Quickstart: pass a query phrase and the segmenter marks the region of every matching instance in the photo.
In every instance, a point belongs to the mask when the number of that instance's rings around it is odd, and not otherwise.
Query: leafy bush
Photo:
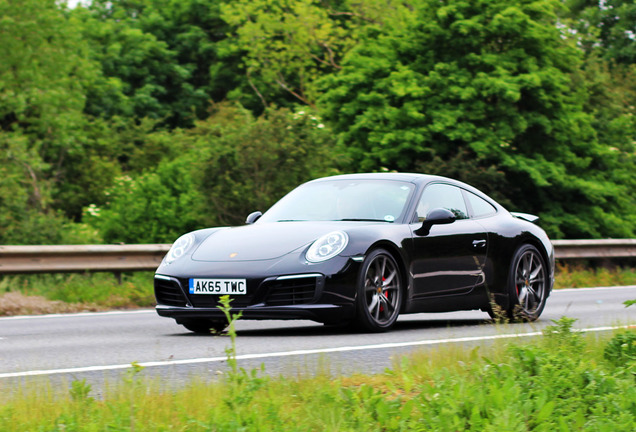
[[[264,210],[292,188],[305,181],[329,172],[333,156],[329,154],[331,136],[317,117],[305,110],[294,112],[284,109],[271,109],[257,119],[248,111],[238,106],[222,104],[208,120],[198,122],[195,128],[187,131],[157,132],[152,142],[160,144],[169,141],[180,151],[172,158],[162,159],[156,168],[149,168],[137,177],[121,176],[112,188],[107,191],[108,199],[102,207],[90,206],[85,209],[86,221],[98,229],[106,242],[143,243],[171,242],[185,232],[208,226],[242,224],[249,213],[258,209]]]
[[[604,350],[604,357],[614,365],[620,367],[633,368],[636,372],[636,333],[632,332],[625,332],[623,333],[619,333],[610,340]]]
[[[242,224],[249,213],[256,210],[264,211],[293,188],[301,183],[320,176],[337,173],[335,167],[341,154],[331,153],[333,144],[332,134],[311,110],[268,109],[262,116],[255,118],[248,111],[236,106],[224,105],[206,122],[201,122],[190,134],[194,141],[193,147],[199,149],[200,154],[207,154],[201,180],[202,192],[206,198],[208,223],[214,225],[229,225]]]
[[[203,198],[192,176],[192,165],[197,165],[193,155],[172,161],[163,161],[154,172],[148,172],[134,179],[128,176],[120,177],[112,188],[107,191],[109,199],[103,207],[89,206],[85,211],[85,217],[88,223],[96,227],[107,243],[164,243],[171,242],[185,232],[193,230],[200,226],[203,218],[202,208]]]

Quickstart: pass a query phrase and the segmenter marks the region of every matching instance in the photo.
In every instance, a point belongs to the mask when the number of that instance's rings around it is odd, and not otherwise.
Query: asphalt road
[[[327,327],[308,321],[237,321],[237,357],[239,366],[249,369],[263,366],[269,375],[313,374],[319,371],[335,374],[378,373],[389,367],[399,354],[430,348],[444,343],[485,344],[497,338],[521,339],[538,335],[542,328],[563,316],[576,318],[575,328],[596,332],[636,324],[636,306],[625,308],[623,301],[636,298],[636,285],[631,287],[560,290],[552,294],[540,320],[534,323],[499,325],[492,324],[485,313],[476,311],[402,316],[392,332],[379,334],[360,334]],[[227,370],[225,349],[231,345],[229,336],[196,335],[175,324],[173,320],[159,317],[152,309],[139,311],[14,317],[0,318],[0,390],[34,379],[68,382],[77,379],[85,379],[92,383],[110,382],[128,370],[134,361],[144,367],[142,375],[160,377],[161,383],[179,385],[192,379],[213,379]]]

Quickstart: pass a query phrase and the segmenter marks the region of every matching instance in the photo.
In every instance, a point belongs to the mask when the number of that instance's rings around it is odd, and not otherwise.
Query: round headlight
[[[194,234],[189,233],[180,237],[175,241],[165,257],[165,263],[170,264],[176,260],[184,256],[194,243]]]
[[[332,258],[342,252],[347,245],[348,241],[348,236],[345,232],[339,231],[335,231],[321,237],[313,243],[307,251],[305,256],[308,261],[314,263],[322,262]]]

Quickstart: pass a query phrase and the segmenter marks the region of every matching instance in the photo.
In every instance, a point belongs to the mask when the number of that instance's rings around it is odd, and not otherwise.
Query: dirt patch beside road
[[[60,301],[49,300],[40,296],[27,296],[17,292],[11,292],[0,295],[0,316],[33,315],[57,313],[71,313],[76,312],[99,311],[105,309],[98,306],[75,303],[67,303]]]

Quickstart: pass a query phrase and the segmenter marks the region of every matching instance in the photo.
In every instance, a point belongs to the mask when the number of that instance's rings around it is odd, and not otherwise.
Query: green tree
[[[15,243],[64,242],[69,223],[56,205],[56,194],[60,185],[70,179],[65,174],[69,155],[82,153],[84,144],[76,131],[84,125],[82,113],[85,101],[85,86],[95,69],[93,64],[86,60],[87,49],[78,32],[76,22],[67,19],[53,0],[27,0],[20,2],[0,0],[0,122],[0,162],[3,176],[0,183],[0,241]]]
[[[221,8],[225,1],[219,0],[156,0],[152,3],[153,13],[139,24],[144,31],[151,33],[161,40],[166,42],[175,55],[178,63],[189,71],[188,84],[198,91],[203,91],[206,96],[202,103],[196,105],[197,119],[206,119],[209,115],[210,102],[220,102],[228,98],[228,93],[234,91],[244,103],[241,88],[248,86],[241,74],[240,65],[242,53],[227,48],[232,44],[230,36],[231,28],[221,17]]]
[[[408,12],[405,2],[394,0],[368,0],[363,2],[346,0],[325,1],[315,0],[238,0],[221,4],[222,18],[234,27],[233,43],[228,46],[243,54],[246,79],[264,107],[272,103],[288,106],[292,103],[301,103],[314,107],[318,93],[314,84],[317,78],[338,71],[343,55],[356,45],[362,29],[369,27],[380,27],[387,21],[401,21]]]
[[[632,0],[566,0],[565,3],[568,7],[563,15],[571,20],[566,23],[575,33],[581,47],[589,54],[596,54],[608,60],[614,61],[620,64],[636,64],[636,3]]]
[[[86,8],[78,8],[72,13],[83,21],[83,34],[91,43],[91,54],[101,65],[103,76],[91,87],[86,111],[93,115],[109,118],[115,115],[139,118],[147,117],[160,120],[160,124],[170,127],[192,127],[195,120],[207,118],[210,101],[223,101],[229,91],[241,86],[241,76],[238,72],[239,55],[231,52],[223,53],[229,27],[220,17],[220,0],[119,0],[115,1],[95,0]]]
[[[157,167],[147,169],[140,175],[122,177],[106,193],[105,205],[92,205],[85,209],[86,220],[101,232],[106,242],[145,243],[170,242],[186,231],[212,226],[243,224],[248,213],[258,209],[265,210],[279,198],[301,182],[332,172],[331,152],[332,135],[315,115],[303,110],[292,112],[286,109],[269,109],[257,119],[248,109],[226,103],[217,106],[211,118],[197,122],[194,128],[188,130],[160,131],[148,136],[152,147],[159,149],[173,142],[172,156],[159,160]],[[141,153],[135,157],[144,158],[147,154]]]
[[[105,191],[107,199],[103,206],[89,205],[85,211],[85,220],[91,225],[97,228],[106,243],[148,243],[171,242],[184,232],[193,230],[202,226],[203,214],[202,209],[205,199],[201,194],[192,175],[193,166],[198,166],[196,154],[192,153],[173,161],[163,160],[156,169],[135,177],[125,176],[117,178],[113,186]]]
[[[90,66],[83,58],[86,54],[86,48],[82,43],[75,27],[65,19],[53,0],[26,0],[22,2],[2,0],[0,4],[0,69],[0,125],[5,132],[21,129],[34,134],[39,134],[39,138],[44,139],[51,135],[51,128],[62,134],[72,127],[85,102],[83,87]]]
[[[312,111],[306,108],[294,110],[269,108],[260,116],[256,118],[246,109],[230,105],[222,105],[216,113],[207,121],[200,123],[189,133],[195,141],[194,148],[206,149],[208,154],[201,181],[211,225],[229,225],[242,224],[249,213],[256,210],[264,211],[290,190],[301,183],[320,176],[335,173],[336,162],[340,155],[332,152],[333,140],[332,134]]]
[[[171,50],[166,42],[140,28],[138,21],[157,18],[147,6],[150,2],[143,1],[131,2],[127,1],[109,2],[96,0],[86,9],[79,7],[70,15],[82,22],[83,37],[91,44],[90,57],[101,65],[101,73],[89,88],[86,112],[96,117],[110,118],[116,115],[127,117],[142,118],[146,117],[159,120],[170,126],[191,125],[195,107],[207,104],[207,94],[189,84],[190,71],[177,61],[175,52]]]
[[[624,149],[620,154],[598,141],[591,125],[593,118],[584,108],[588,95],[584,88],[575,85],[581,63],[580,52],[568,38],[566,29],[558,29],[556,12],[561,4],[553,0],[481,1],[452,0],[442,3],[424,0],[417,5],[415,18],[401,25],[369,32],[366,39],[346,55],[341,72],[322,79],[324,95],[321,99],[325,117],[332,122],[341,146],[349,153],[354,168],[361,170],[393,169],[410,170],[437,157],[445,160],[466,153],[472,160],[467,169],[494,167],[505,174],[506,181],[494,189],[507,198],[515,209],[537,213],[544,219],[544,225],[553,237],[632,236],[635,230],[633,181],[626,183],[620,181],[633,165],[620,156],[633,154],[633,147]]]
[[[633,174],[636,165],[634,147],[636,139],[636,43],[634,33],[636,29],[636,5],[633,1],[609,0],[598,2],[586,0],[569,0],[564,3],[569,7],[562,12],[560,21],[585,55],[580,74],[575,79],[575,85],[586,90],[588,97],[583,108],[592,118],[591,123],[599,142],[605,144],[610,150],[602,168],[606,171],[606,175],[629,191],[634,189],[636,179]],[[616,224],[634,225],[634,220],[629,217],[636,199],[633,194],[627,193],[621,199],[623,205],[617,206],[617,213],[620,217]]]

